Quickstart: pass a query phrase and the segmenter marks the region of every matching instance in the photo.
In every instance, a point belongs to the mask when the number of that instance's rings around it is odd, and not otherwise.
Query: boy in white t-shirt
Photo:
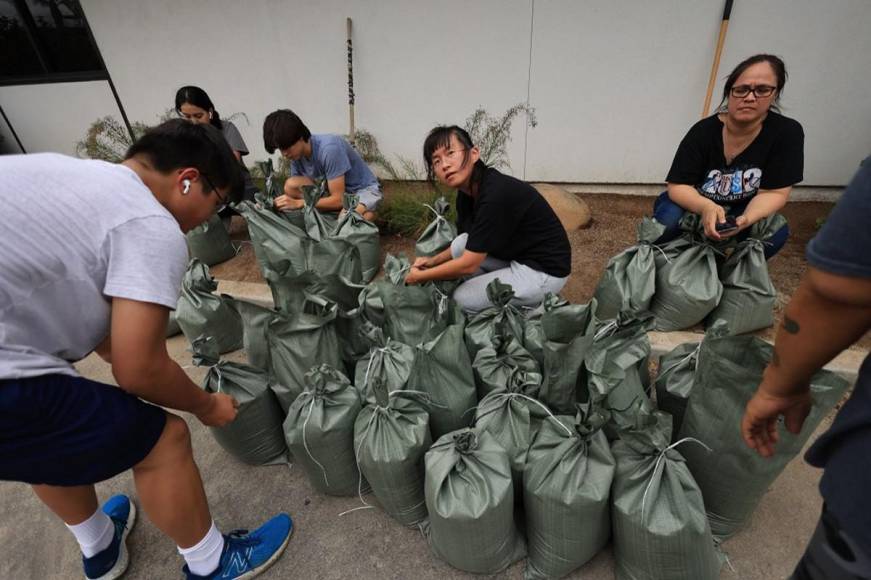
[[[123,163],[117,164],[45,154],[0,157],[0,202],[7,210],[0,233],[0,408],[0,479],[30,483],[38,497],[67,524],[81,546],[86,578],[118,578],[127,567],[126,537],[135,520],[135,504],[121,494],[98,506],[94,484],[132,468],[141,504],[157,527],[175,541],[186,562],[187,578],[250,577],[273,562],[285,547],[293,527],[289,515],[280,514],[247,536],[223,536],[212,521],[185,421],[156,405],[193,413],[206,426],[222,426],[235,419],[237,402],[227,395],[205,393],[168,355],[164,338],[169,310],[175,308],[187,259],[184,233],[205,221],[229,201],[241,198],[241,177],[237,162],[218,129],[174,119],[150,130],[130,148]],[[110,364],[119,388],[80,377],[71,364],[96,350]]]

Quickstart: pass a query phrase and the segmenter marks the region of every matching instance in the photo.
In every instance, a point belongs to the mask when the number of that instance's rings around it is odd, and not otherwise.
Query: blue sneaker
[[[293,532],[293,522],[289,515],[283,513],[274,517],[257,529],[250,533],[246,530],[237,530],[223,536],[225,541],[218,568],[211,575],[203,576],[192,574],[187,565],[182,568],[187,580],[203,580],[218,579],[225,580],[254,578],[269,567],[281,556]]]
[[[82,557],[86,580],[113,580],[118,578],[128,569],[129,555],[126,545],[126,539],[135,522],[136,516],[136,508],[127,495],[115,495],[105,502],[102,507],[103,512],[111,518],[115,528],[113,540],[107,548],[89,558]]]

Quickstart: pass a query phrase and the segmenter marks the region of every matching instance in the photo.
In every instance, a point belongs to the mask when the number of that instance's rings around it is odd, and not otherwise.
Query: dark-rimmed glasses
[[[219,205],[216,207],[215,212],[219,213],[224,210],[228,206],[228,202],[227,198],[221,195],[218,190],[211,181],[206,173],[200,171],[200,174],[205,180],[207,184],[210,188],[215,194],[219,201]]]
[[[752,87],[749,85],[741,85],[737,86],[733,86],[730,91],[731,96],[737,98],[745,98],[752,92],[756,98],[765,98],[771,96],[776,89],[777,88],[769,85],[759,85]]]

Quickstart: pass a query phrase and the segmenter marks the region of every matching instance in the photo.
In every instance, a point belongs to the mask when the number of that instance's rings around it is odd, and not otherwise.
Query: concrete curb
[[[260,304],[269,307],[273,306],[271,291],[266,283],[258,283],[217,280],[219,292]],[[704,334],[693,332],[676,331],[672,332],[649,332],[652,350],[652,357],[656,360],[679,345],[688,342],[700,342]],[[854,384],[857,378],[859,369],[864,359],[868,354],[867,350],[856,348],[851,348],[841,353],[824,368],[835,373]]]

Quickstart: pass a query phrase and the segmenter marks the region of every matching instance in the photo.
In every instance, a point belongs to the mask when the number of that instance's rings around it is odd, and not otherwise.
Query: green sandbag
[[[514,290],[510,285],[503,283],[497,278],[488,284],[486,290],[488,298],[493,306],[471,315],[466,326],[465,335],[468,349],[473,360],[479,350],[491,345],[495,336],[506,336],[515,337],[522,345],[523,335],[523,320],[520,311],[510,303],[514,296]]]
[[[647,387],[649,380],[648,364],[651,348],[647,332],[653,328],[654,320],[649,313],[636,314],[622,313],[616,318],[599,324],[584,361],[587,372],[589,394],[591,399],[602,402],[603,407],[608,410],[612,419],[604,429],[608,437],[611,441],[617,437],[615,421],[622,415],[633,412],[632,408],[638,401],[648,401]]]
[[[372,284],[367,292],[363,304],[364,316],[374,324],[382,326],[386,335],[391,338],[409,345],[414,345],[430,340],[446,329],[448,325],[462,316],[456,303],[450,298],[451,291],[442,283],[430,283],[419,285],[405,285],[405,277],[410,268],[410,263],[404,255],[398,257],[388,254],[385,259],[384,266],[385,277]]]
[[[444,196],[437,198],[433,206],[425,205],[435,216],[417,239],[415,249],[415,255],[419,257],[429,257],[437,255],[450,246],[457,234],[456,226],[446,218],[451,206]]]
[[[355,194],[345,193],[343,200],[344,212],[337,222],[333,237],[346,240],[359,250],[361,269],[361,281],[368,282],[374,278],[381,266],[380,232],[378,226],[367,220],[360,214],[355,209],[359,203],[359,196]]]
[[[658,410],[666,412],[672,416],[672,441],[676,441],[682,424],[688,400],[693,389],[701,346],[704,341],[723,337],[730,334],[727,323],[719,319],[706,330],[705,338],[700,342],[683,343],[660,358],[658,372],[655,384],[657,405]]]
[[[669,414],[672,418],[672,435],[671,440],[675,441],[680,430],[688,399],[694,383],[694,379],[698,361],[698,354],[701,346],[700,342],[683,343],[659,359],[659,370],[655,381],[656,401],[658,409]]]
[[[594,339],[596,303],[594,299],[588,304],[573,304],[548,311],[542,317],[541,325],[546,339],[543,345],[544,365],[543,372],[544,378],[539,398],[557,414],[573,414],[577,402],[584,402],[587,397],[587,380],[584,359]]]
[[[607,543],[611,534],[610,511],[610,491],[616,464],[606,437],[601,430],[607,419],[607,413],[581,404],[576,415],[549,418],[543,422],[529,451],[523,477],[523,498],[528,546],[528,560],[524,575],[525,580],[561,578],[592,559]]]
[[[495,574],[524,557],[526,552],[525,543],[515,524],[513,507],[514,495],[510,466],[506,453],[492,435],[479,428],[457,430],[441,437],[426,454],[426,472],[425,495],[430,517],[428,540],[434,554],[452,566],[467,572],[481,574]]]
[[[551,413],[544,404],[537,400],[540,376],[530,374],[518,369],[511,377],[505,390],[490,393],[480,401],[476,411],[475,426],[492,434],[507,453],[515,483],[514,491],[519,498],[522,493],[521,481],[526,463],[528,449],[542,420]]]
[[[343,373],[325,364],[311,368],[304,377],[305,390],[299,395],[290,407],[284,425],[284,433],[288,447],[305,472],[312,486],[321,493],[337,496],[351,496],[362,492],[362,484],[354,453],[354,422],[362,407],[360,395]]]
[[[637,237],[638,243],[610,259],[595,291],[594,296],[598,303],[597,316],[603,319],[615,318],[620,312],[639,313],[649,310],[651,300],[655,292],[656,284],[656,266],[654,256],[657,250],[653,243],[665,232],[665,227],[653,218],[645,216],[637,227]]]
[[[169,311],[166,332],[165,337],[168,338],[175,336],[181,333],[181,329],[178,323],[175,310]]]
[[[698,217],[691,213],[680,226],[689,229],[684,235],[666,244],[662,248],[667,259],[663,256],[664,264],[657,256],[656,291],[650,305],[650,310],[656,317],[656,330],[669,331],[686,329],[702,321],[718,304],[722,295],[723,289],[718,272],[717,255],[721,251],[700,231],[701,225],[695,221]]]
[[[335,368],[342,368],[341,350],[339,344],[335,323],[337,312],[336,304],[320,296],[308,295],[302,312],[292,316],[276,315],[268,324],[267,331],[270,365],[275,382],[273,388],[284,411],[287,411],[292,403],[304,390],[303,376],[311,367],[321,364],[327,364]]]
[[[217,284],[209,273],[208,266],[196,259],[192,259],[183,279],[181,292],[176,311],[176,318],[180,328],[190,343],[200,336],[212,337],[220,353],[224,353],[242,348],[243,344],[243,331],[241,318],[238,313],[229,306],[226,299],[213,293],[217,288]]]
[[[414,526],[424,521],[428,515],[423,491],[424,473],[423,457],[432,442],[429,429],[427,412],[417,400],[416,394],[399,391],[388,393],[385,385],[376,380],[373,386],[376,399],[376,404],[366,404],[357,416],[354,427],[355,454],[361,471],[384,510],[403,525]]]
[[[277,212],[273,210],[272,206],[245,200],[233,206],[246,220],[254,251],[263,276],[267,278],[267,273],[276,269],[279,263],[289,261],[292,266],[294,272],[302,272],[307,270],[304,250],[301,241],[305,236],[305,231],[297,225],[291,223]]]
[[[371,346],[369,352],[356,363],[354,384],[369,404],[375,404],[374,384],[384,385],[388,392],[406,389],[407,382],[411,374],[415,358],[414,350],[409,346],[400,342],[385,337],[381,329],[367,322],[362,331]]]
[[[707,518],[701,492],[681,454],[697,448],[704,452],[704,447],[694,441],[680,441],[680,452],[670,443],[671,419],[667,414],[643,409],[637,417],[634,427],[621,432],[621,439],[613,444],[612,451],[617,463],[612,493],[612,518],[614,555],[616,562],[616,576],[618,580],[718,580],[721,566]]]
[[[727,336],[718,338],[706,338],[701,347],[695,380],[678,437],[695,437],[714,449],[709,455],[689,448],[683,454],[702,491],[713,534],[723,538],[731,536],[746,524],[759,501],[786,466],[801,450],[819,424],[846,392],[849,385],[847,381],[828,371],[821,371],[812,377],[810,384],[813,405],[800,433],[796,435],[790,433],[781,425],[779,429],[779,441],[771,458],[762,458],[743,441],[740,428],[746,405],[754,393],[773,352],[772,346],[755,336]]]
[[[358,297],[364,285],[352,281],[360,278],[359,263],[350,260],[342,267],[334,268],[333,273],[322,273],[311,270],[300,272],[295,271],[289,261],[285,260],[276,264],[275,269],[267,273],[266,279],[271,291],[276,309],[289,315],[300,311],[304,303],[306,294],[317,294],[337,303],[340,309],[347,311],[358,307]]]
[[[474,369],[479,399],[494,391],[502,392],[506,390],[510,377],[519,369],[538,379],[535,381],[540,385],[542,381],[541,370],[538,363],[533,358],[519,343],[514,337],[495,336],[490,346],[481,349],[474,358]]]
[[[540,305],[534,308],[523,310],[523,334],[522,345],[535,359],[543,368],[544,362],[544,346],[545,338],[541,323],[541,319],[545,313],[568,305],[569,303],[558,295],[548,291]]]
[[[233,258],[236,254],[236,250],[232,244],[227,230],[219,216],[215,213],[210,219],[188,232],[185,237],[191,258],[198,259],[209,266],[215,265]]]
[[[198,355],[194,359],[195,364],[210,366],[202,384],[203,390],[212,393],[224,393],[235,398],[239,405],[235,420],[222,427],[211,427],[210,429],[216,440],[223,448],[239,460],[251,465],[262,465],[287,461],[287,451],[282,429],[283,413],[270,387],[268,374],[249,365],[224,361],[218,362],[217,352],[202,343],[211,341],[201,337],[197,342]]]
[[[475,380],[471,361],[464,340],[464,326],[462,322],[449,326],[431,341],[414,346],[414,358],[411,373],[406,384],[409,389],[427,393],[433,404],[427,405],[430,417],[430,428],[433,438],[437,438],[444,434],[470,425],[473,419],[473,410],[477,403]]]
[[[765,245],[770,243],[770,238],[786,224],[786,220],[781,214],[775,214],[752,225],[748,237],[740,242],[722,266],[721,277],[723,285],[723,295],[718,305],[708,316],[705,323],[709,325],[719,319],[725,320],[732,334],[741,334],[764,328],[770,327],[774,321],[773,311],[776,300],[777,293],[770,278],[765,253]]]
[[[267,338],[267,329],[269,321],[277,314],[275,310],[256,303],[236,298],[228,298],[226,303],[239,314],[242,321],[243,331],[243,347],[246,352],[249,364],[264,371],[269,371],[269,348]]]

